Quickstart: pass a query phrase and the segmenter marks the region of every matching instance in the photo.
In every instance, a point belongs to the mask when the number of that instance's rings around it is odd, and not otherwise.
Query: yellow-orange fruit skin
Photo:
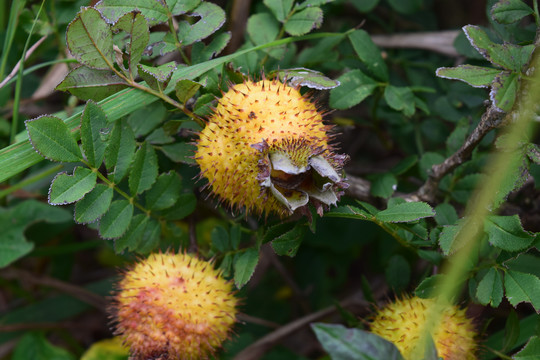
[[[411,297],[394,302],[379,310],[373,319],[370,326],[372,332],[395,344],[406,360],[416,360],[415,349],[418,340],[422,337],[429,310],[436,300]],[[437,350],[438,356],[445,360],[473,360],[477,359],[475,354],[477,346],[475,329],[471,320],[465,316],[465,310],[449,304],[443,308],[440,313],[441,319],[440,323],[430,334]]]
[[[245,207],[248,212],[253,211],[257,213],[270,212],[285,214],[283,205],[271,196],[261,196],[261,189],[257,176],[259,172],[258,162],[261,158],[260,151],[252,146],[265,141],[269,146],[270,151],[286,151],[293,161],[301,166],[306,166],[309,157],[315,149],[332,163],[327,133],[331,127],[324,124],[322,115],[314,104],[306,97],[301,95],[299,90],[277,80],[263,80],[258,82],[247,81],[241,84],[233,85],[219,101],[214,112],[199,137],[195,159],[200,167],[202,176],[207,178],[214,194],[234,207]]]
[[[146,360],[160,357],[169,360],[197,359],[206,358],[217,349],[228,336],[235,321],[237,300],[234,296],[231,283],[222,278],[217,270],[213,268],[212,264],[188,254],[178,253],[151,254],[147,259],[140,262],[127,272],[119,283],[113,306],[113,315],[116,325],[116,333],[130,349],[133,359]]]

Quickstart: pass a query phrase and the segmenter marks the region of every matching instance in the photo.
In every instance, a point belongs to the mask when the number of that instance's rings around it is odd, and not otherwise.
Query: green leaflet
[[[258,249],[254,248],[250,248],[235,256],[234,263],[234,280],[235,284],[238,289],[242,288],[251,278],[254,272],[259,260],[259,253]]]
[[[43,116],[35,119],[26,121],[25,123],[30,139],[35,150],[44,157],[52,161],[75,162],[82,160],[82,155],[78,146],[67,125],[59,118],[52,116]]]
[[[127,230],[130,224],[133,214],[133,205],[127,200],[116,200],[118,201],[113,201],[106,213],[101,217],[99,225],[99,233],[102,238],[109,239],[117,238],[123,235]]]
[[[74,170],[73,175],[69,175],[66,173],[61,173],[56,176],[51,184],[49,192],[49,203],[52,205],[63,205],[75,202],[83,198],[84,195],[92,190],[96,185],[97,176],[96,172],[86,168],[80,167],[76,167]]]
[[[376,81],[359,70],[355,69],[344,74],[337,79],[342,84],[336,88],[331,90],[330,95],[330,107],[338,109],[347,109],[362,102],[367,97],[372,94],[375,89],[379,86]]]
[[[395,345],[388,341],[376,335],[360,329],[347,329],[343,325],[316,323],[311,326],[317,338],[323,347],[333,359],[346,359],[369,360],[375,359],[398,360],[403,360],[403,358]]]
[[[105,134],[109,132],[108,124],[106,115],[98,104],[92,101],[88,101],[82,115],[81,126],[81,144],[86,158],[90,165],[95,168],[99,168],[103,161],[108,139]]]
[[[144,142],[135,154],[128,181],[130,190],[133,195],[139,194],[149,189],[156,180],[158,172],[157,156],[153,147],[148,142]]]
[[[4,230],[0,234],[0,268],[7,266],[30,252],[34,248],[34,244],[26,240],[25,233],[26,228],[32,224],[41,221],[45,221],[49,223],[61,223],[71,221],[72,217],[69,211],[58,207],[52,207],[45,203],[30,199],[9,208],[0,208],[0,228]]]
[[[287,19],[284,25],[284,28],[286,32],[293,36],[297,36],[306,34],[312,30],[320,27],[323,21],[323,12],[321,8],[313,6],[314,7],[308,7],[299,11],[294,13],[291,17]]]
[[[69,25],[66,32],[66,38],[69,49],[72,55],[82,64],[95,69],[110,69],[114,63],[113,57],[114,57],[112,32],[109,26],[98,11],[92,8],[83,8],[76,18]]]
[[[102,184],[97,184],[95,188],[84,196],[81,200],[76,203],[75,208],[75,221],[79,223],[91,223],[97,220],[108,210],[112,200],[114,192],[112,188]]]

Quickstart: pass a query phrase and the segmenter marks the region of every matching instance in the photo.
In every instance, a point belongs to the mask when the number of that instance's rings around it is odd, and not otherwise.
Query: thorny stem
[[[505,114],[494,107],[494,105],[490,105],[482,116],[480,122],[462,146],[456,152],[439,164],[433,165],[430,171],[428,179],[421,187],[411,198],[415,197],[421,200],[429,202],[433,202],[441,179],[468,159],[471,155],[473,151],[481,141],[487,133],[501,125],[501,122]]]

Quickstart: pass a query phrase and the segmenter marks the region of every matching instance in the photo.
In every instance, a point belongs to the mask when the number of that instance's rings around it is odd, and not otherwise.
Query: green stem
[[[115,191],[131,203],[145,214],[149,215],[152,213],[148,209],[144,208],[141,204],[135,201],[135,197],[131,196],[119,188],[115,183],[111,181],[105,176],[95,168],[94,169],[91,165],[84,161],[83,162],[85,165],[97,174],[98,178]]]
[[[0,199],[2,199],[8,195],[18,190],[27,186],[43,179],[53,174],[59,172],[63,167],[62,163],[35,175],[27,179],[17,183],[14,185],[6,189],[0,191]]]
[[[183,60],[187,65],[191,65],[191,61],[189,60],[185,54],[182,49],[182,45],[179,40],[178,35],[174,27],[173,19],[173,15],[169,10],[168,12],[168,23],[169,29],[174,38],[175,44],[176,47]]]
[[[129,83],[133,87],[146,92],[155,96],[184,112],[187,116],[191,118],[199,124],[202,127],[206,126],[204,120],[197,115],[192,112],[183,105],[173,99],[161,91],[160,92],[133,81]]]
[[[42,0],[40,7],[34,20],[25,44],[21,58],[15,90],[14,98],[14,102],[12,116],[11,129],[10,140],[10,144],[14,144],[18,128],[19,116],[20,98],[21,94],[24,65],[26,54],[35,26],[43,8],[45,1],[46,0]]]

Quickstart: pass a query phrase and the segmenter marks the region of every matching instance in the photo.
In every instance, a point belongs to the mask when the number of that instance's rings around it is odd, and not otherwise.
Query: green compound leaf
[[[75,162],[82,160],[82,154],[78,145],[75,139],[72,135],[67,125],[59,118],[52,116],[43,116],[25,122],[30,140],[35,151],[36,151],[44,157],[52,161]]]
[[[68,47],[72,55],[82,64],[95,69],[112,69],[114,65],[113,37],[110,27],[97,10],[88,7],[82,9],[77,16],[68,26],[66,33],[66,38]]]
[[[295,256],[303,240],[306,228],[305,226],[301,225],[296,225],[289,231],[273,239],[271,245],[277,255],[283,256],[285,255],[291,257]]]
[[[439,236],[439,245],[444,254],[447,255],[454,252],[464,245],[459,241],[458,236],[463,226],[463,221],[459,221],[457,225],[444,226]]]
[[[415,110],[414,101],[414,97],[413,93],[409,87],[399,87],[391,85],[387,85],[385,89],[384,94],[384,99],[392,109],[402,112],[405,116],[409,117],[414,115]]]
[[[192,63],[197,64],[209,60],[215,56],[223,51],[229,42],[232,36],[230,32],[224,32],[214,37],[210,44],[206,45],[201,41],[195,42],[192,47],[191,53]]]
[[[496,76],[493,82],[492,87],[490,93],[490,98],[495,105],[501,110],[505,112],[510,112],[514,104],[519,86],[519,75],[513,72],[503,71]]]
[[[516,22],[520,20],[524,17],[533,14],[534,10],[530,7],[522,0],[503,0],[498,2],[492,7],[491,12],[492,17],[498,22],[502,24],[510,24]]]
[[[319,90],[325,90],[332,89],[340,85],[340,82],[329,78],[322,73],[321,72],[305,68],[294,68],[290,69],[278,70],[270,74],[275,74],[283,81],[287,80],[291,86],[305,86]]]
[[[49,192],[49,203],[53,205],[62,205],[72,203],[81,199],[96,186],[97,173],[89,169],[81,167],[75,167],[73,175],[69,175],[66,173],[61,173],[56,176],[52,182]]]
[[[216,250],[222,253],[230,250],[231,248],[228,231],[223,227],[218,225],[212,229],[211,234],[212,247]]]
[[[109,239],[119,238],[121,236],[125,233],[129,226],[133,215],[133,205],[127,200],[119,200],[113,201],[107,212],[101,217],[99,225],[99,233],[102,238]]]
[[[119,91],[128,87],[128,84],[110,70],[104,70],[92,69],[85,66],[81,66],[69,72],[62,82],[56,87],[56,90],[64,91],[68,91],[75,96],[83,100],[90,100],[99,101]]]
[[[148,217],[148,221],[145,227],[143,235],[136,251],[141,254],[147,254],[154,250],[159,244],[161,232],[161,227],[160,223],[156,220]]]
[[[121,17],[112,29],[114,32],[121,31],[125,31],[128,36],[128,40],[126,44],[126,51],[128,54],[128,68],[132,78],[135,78],[137,73],[137,66],[141,59],[149,40],[149,30],[147,21],[141,13],[137,11],[133,11]]]
[[[355,328],[350,329],[338,324],[332,324],[314,323],[311,326],[318,340],[332,359],[340,359],[371,360],[375,359],[396,360],[403,360],[403,358],[395,345],[379,336],[369,332]]]
[[[133,216],[130,222],[128,230],[119,238],[115,240],[115,249],[116,253],[120,253],[127,249],[132,252],[137,250],[140,243],[144,235],[146,227],[150,218],[145,214],[138,214]]]
[[[443,78],[458,80],[465,82],[471,86],[479,88],[489,87],[495,78],[501,71],[500,69],[489,68],[471,65],[461,65],[457,67],[448,68],[444,67],[436,69],[436,75]]]
[[[93,101],[89,101],[86,105],[85,109],[83,112],[81,122],[81,144],[87,160],[93,168],[99,168],[103,161],[107,144],[107,138],[103,136],[104,131],[105,133],[109,132],[106,113]]]
[[[178,15],[186,13],[196,7],[200,2],[200,0],[167,0],[166,2],[153,0],[101,0],[94,6],[99,12],[112,23],[116,22],[121,17],[126,14],[131,12],[135,9],[139,10],[151,26],[168,21],[168,13],[170,8],[172,15]],[[165,7],[165,2],[168,7]]]
[[[534,236],[524,230],[518,215],[508,216],[501,216],[493,215],[486,218],[484,222],[484,230],[488,235],[488,241],[493,245],[507,251],[520,251],[530,247],[534,239]]]
[[[117,121],[114,125],[108,146],[105,152],[105,162],[109,177],[110,180],[119,183],[127,173],[134,155],[136,145],[134,132],[129,125],[121,121]]]
[[[296,12],[285,22],[284,27],[286,32],[293,36],[298,36],[303,35],[308,33],[314,29],[318,29],[321,25],[323,21],[323,12],[321,8],[317,7],[309,7],[297,12]]]
[[[201,86],[202,85],[191,80],[183,79],[176,83],[175,88],[175,92],[178,99],[181,103],[185,103],[194,96]]]
[[[351,4],[359,11],[363,13],[367,13],[374,9],[377,4],[378,4],[380,0],[350,0]]]
[[[525,65],[528,63],[534,49],[534,45],[521,46],[509,43],[502,44],[504,45],[494,44],[491,48],[491,62],[504,68],[514,72],[521,72]]]
[[[522,70],[523,66],[527,64],[534,48],[534,45],[520,46],[508,43],[502,44],[494,44],[489,38],[486,32],[477,26],[467,25],[463,29],[470,42],[482,56],[493,64],[502,68],[516,72],[520,72]]]
[[[150,190],[146,193],[145,202],[146,207],[151,210],[162,210],[173,206],[179,198],[182,184],[180,178],[176,172],[171,172],[169,173],[161,174],[157,179],[157,180]]]
[[[337,79],[341,85],[336,88],[331,90],[330,95],[330,107],[337,109],[347,109],[362,102],[367,97],[372,94],[375,89],[380,85],[372,78],[364,74],[362,71],[355,69],[344,74]]]
[[[197,201],[196,196],[192,193],[184,193],[180,195],[178,200],[173,206],[162,213],[163,216],[166,220],[173,221],[182,219],[192,213],[195,209]]]
[[[162,123],[165,118],[167,114],[167,110],[161,101],[142,108],[134,111],[127,117],[127,122],[130,126],[134,133],[136,138],[146,136]]]
[[[451,204],[447,203],[441,203],[435,207],[436,214],[435,216],[435,220],[439,226],[452,225],[458,221],[458,215],[456,210]]]
[[[534,275],[511,270],[506,272],[504,279],[504,285],[507,299],[514,307],[523,302],[531,303],[537,313],[540,313],[540,278]]]
[[[81,356],[80,360],[124,360],[129,359],[129,348],[123,344],[121,339],[118,336],[113,338],[104,339],[93,343]]]
[[[129,187],[132,194],[139,194],[149,189],[156,180],[158,173],[158,169],[157,156],[153,147],[148,142],[144,142],[138,150],[137,149],[129,177]]]
[[[0,228],[3,229],[0,233],[0,268],[7,266],[30,252],[34,248],[34,244],[26,240],[25,233],[26,228],[32,224],[41,221],[45,221],[49,223],[62,223],[72,221],[72,217],[69,211],[59,207],[53,207],[47,204],[31,199],[19,203],[15,206],[10,208],[4,208],[0,207]]]
[[[387,82],[389,78],[388,69],[381,55],[380,49],[375,45],[367,32],[360,29],[353,32],[347,36],[360,60],[364,63],[371,74],[376,78],[381,81]]]
[[[527,344],[517,353],[511,358],[514,360],[537,360],[540,353],[540,337],[536,336],[532,336],[529,340]]]
[[[513,349],[518,341],[520,336],[520,321],[515,310],[511,309],[506,321],[504,333],[504,340],[501,352],[506,352],[510,349]]]
[[[431,217],[435,216],[435,212],[429,204],[422,202],[405,202],[390,207],[385,210],[379,212],[374,216],[378,221],[387,222],[410,222],[418,220],[422,218]]]
[[[177,68],[176,63],[172,61],[157,67],[148,66],[140,64],[138,65],[139,69],[139,74],[148,85],[153,89],[157,91],[163,91],[167,86],[171,78],[173,73]]]
[[[75,206],[75,221],[82,224],[91,223],[99,219],[108,209],[111,203],[114,193],[113,189],[103,184],[97,184],[94,189],[85,195],[84,198],[77,202]]]
[[[191,25],[186,21],[179,22],[178,38],[181,44],[184,46],[190,45],[197,41],[204,39],[216,32],[225,23],[226,15],[224,10],[217,5],[209,2],[201,2],[192,12],[192,16],[196,16],[201,18],[195,24]]]
[[[237,288],[240,289],[249,281],[253,274],[258,263],[259,259],[259,253],[258,249],[254,248],[250,248],[235,257],[234,262],[234,281]]]
[[[270,9],[277,20],[283,23],[289,14],[292,9],[292,6],[294,2],[293,0],[263,0],[264,4]]]
[[[387,199],[393,194],[397,187],[398,182],[396,177],[391,173],[386,173],[376,176],[373,180],[371,186],[370,191],[373,196],[381,197]]]
[[[75,360],[76,357],[63,348],[52,345],[46,338],[44,334],[39,332],[27,332],[19,341],[13,353],[12,360],[25,360],[29,359],[38,360],[47,360],[51,359],[58,360]]]
[[[479,302],[483,305],[490,305],[495,308],[498,307],[502,300],[503,296],[503,282],[502,277],[499,271],[492,267],[482,278],[479,282],[477,288],[476,292],[476,296]]]
[[[255,45],[259,45],[273,41],[277,36],[279,32],[279,24],[274,17],[267,13],[260,13],[253,15],[248,19],[247,28],[247,32],[249,36]]]

